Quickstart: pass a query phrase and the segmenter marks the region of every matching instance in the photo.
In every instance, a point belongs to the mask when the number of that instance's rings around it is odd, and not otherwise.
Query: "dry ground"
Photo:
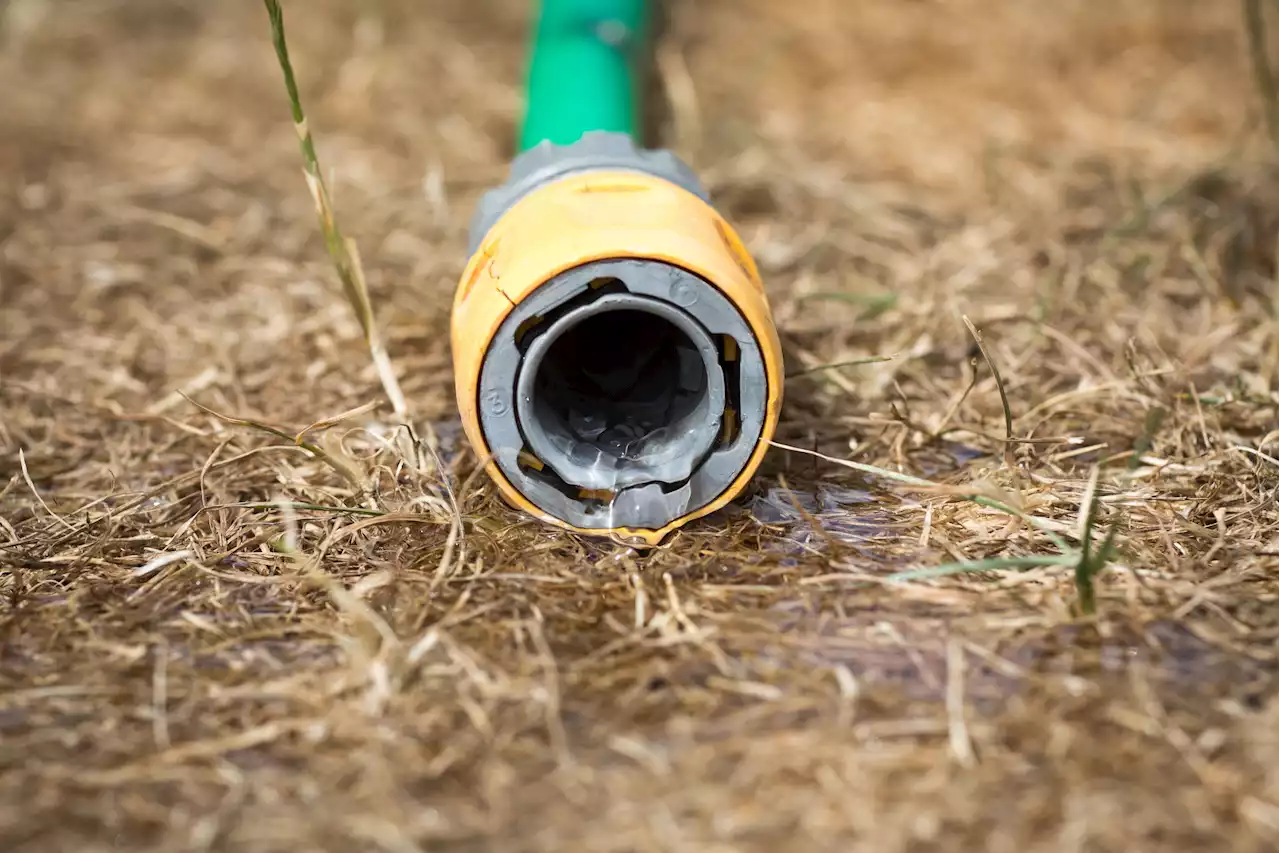
[[[1274,850],[1277,831],[1276,168],[1235,2],[1192,0],[710,0],[673,3],[659,64],[671,105],[667,137],[701,172],[760,260],[798,369],[878,354],[894,360],[795,376],[780,440],[1017,503],[1047,531],[939,490],[918,491],[799,454],[776,451],[754,494],[648,555],[547,530],[501,507],[458,447],[446,339],[449,301],[476,193],[501,178],[516,118],[527,3],[517,0],[287,1],[295,63],[346,230],[358,239],[415,423],[444,459],[460,513],[431,465],[406,464],[378,441],[386,408],[323,432],[372,491],[368,513],[349,484],[295,446],[209,416],[186,401],[296,429],[383,396],[317,236],[262,8],[249,0],[10,0],[0,8],[0,848],[10,853],[128,851],[1107,851]],[[1094,470],[1098,532],[1116,526],[1119,553],[1097,579],[1097,616],[1081,615],[1069,561],[929,577],[920,568],[1054,554],[1053,534],[1077,551]],[[960,318],[972,317],[1005,381],[1017,442],[1006,443],[998,389]],[[1130,453],[1160,410],[1150,449]]]

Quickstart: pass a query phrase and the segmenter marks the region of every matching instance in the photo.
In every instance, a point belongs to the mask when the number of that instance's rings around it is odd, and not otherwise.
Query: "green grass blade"
[[[1060,555],[1035,555],[1020,557],[1009,557],[947,563],[937,566],[894,573],[886,578],[891,581],[909,581],[967,573],[997,571],[1055,566],[1071,566],[1079,560],[1075,554],[1062,554]]]
[[[346,297],[357,317],[381,382],[398,419],[407,422],[407,404],[378,331],[372,304],[359,254],[354,242],[343,235],[338,225],[327,186],[324,182],[313,139],[301,101],[287,45],[283,12],[279,0],[264,0],[271,26],[273,44],[282,73],[303,161],[303,174],[315,204],[325,245]]]

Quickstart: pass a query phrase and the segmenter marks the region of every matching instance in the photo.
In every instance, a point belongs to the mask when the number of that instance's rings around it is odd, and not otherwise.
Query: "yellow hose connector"
[[[513,506],[547,522],[584,534],[615,536],[637,545],[654,546],[678,527],[723,507],[744,489],[763,458],[778,421],[783,389],[781,348],[756,265],[729,224],[698,194],[665,178],[634,169],[583,169],[538,182],[508,205],[485,230],[462,275],[452,308],[452,345],[457,399],[466,435],[505,499]]]

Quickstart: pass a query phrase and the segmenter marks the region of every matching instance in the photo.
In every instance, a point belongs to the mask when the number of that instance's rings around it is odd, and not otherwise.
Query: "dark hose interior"
[[[548,346],[531,349],[523,369],[532,372],[532,400],[522,400],[523,428],[538,453],[569,483],[589,488],[632,485],[638,482],[683,479],[708,450],[718,430],[723,404],[723,380],[709,373],[706,342],[696,342],[686,330],[659,313],[625,306],[580,316],[566,315],[547,333],[552,338]],[[531,385],[521,381],[522,396]]]

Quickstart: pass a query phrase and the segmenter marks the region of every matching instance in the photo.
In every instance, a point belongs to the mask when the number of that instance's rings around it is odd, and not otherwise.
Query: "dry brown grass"
[[[504,509],[458,446],[445,333],[467,216],[480,189],[501,178],[517,111],[524,0],[285,4],[300,83],[345,231],[359,241],[389,350],[426,449],[407,460],[389,440],[389,406],[308,433],[325,457],[192,406],[277,425],[286,434],[383,397],[361,335],[325,259],[260,4],[148,0],[8,0],[0,15],[0,659],[0,849],[7,851],[923,851],[1275,850],[1277,781],[1277,180],[1236,3],[1183,0],[709,1],[675,9],[660,64],[672,92],[670,136],[700,169],[760,260],[798,370],[881,355],[893,360],[804,373],[793,380],[779,442],[944,483],[924,490],[778,450],[749,502],[689,528],[653,555],[561,535]],[[1118,553],[1096,578],[1097,615],[1081,616],[1071,564],[928,576],[931,566],[1043,564],[1056,536],[1078,551],[1093,494],[1092,540],[1115,528]],[[961,318],[969,316],[1004,381],[1015,441],[1007,442],[999,393]],[[1001,500],[1038,519],[1039,527],[963,499],[967,493]],[[1148,451],[1131,453],[1153,411],[1166,413]]]

